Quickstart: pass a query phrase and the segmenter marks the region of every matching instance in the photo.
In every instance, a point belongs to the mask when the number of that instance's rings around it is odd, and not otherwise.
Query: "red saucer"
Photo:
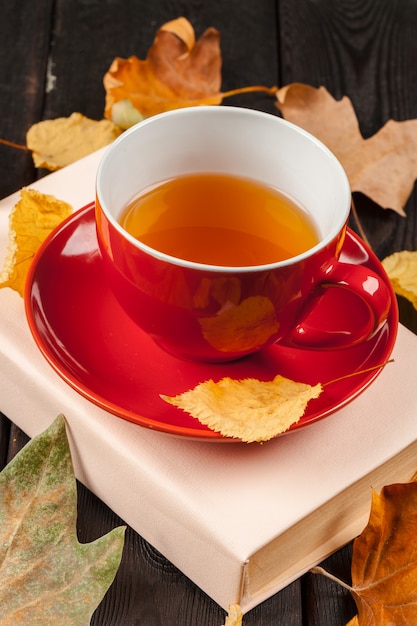
[[[36,255],[27,279],[25,301],[27,319],[37,345],[50,364],[67,383],[98,406],[118,416],[143,426],[173,434],[209,441],[234,441],[212,431],[187,414],[160,399],[160,394],[174,395],[194,387],[199,383],[210,378],[216,380],[226,376],[237,379],[248,377],[270,380],[277,374],[308,384],[323,383],[382,363],[388,359],[394,346],[398,324],[396,300],[388,279],[378,259],[352,231],[348,231],[341,259],[347,262],[365,265],[383,277],[390,289],[392,304],[389,318],[373,338],[353,348],[322,351],[298,349],[275,345],[253,356],[229,364],[198,364],[178,359],[161,350],[124,313],[107,286],[97,245],[93,205],[89,205],[68,218],[44,243]],[[380,370],[375,370],[328,385],[318,399],[310,402],[304,416],[290,430],[298,429],[327,416],[351,401],[375,379]],[[350,323],[355,319],[360,323],[364,313],[360,300],[346,290],[330,289],[322,299],[327,311],[335,306],[340,310],[340,298],[347,299],[342,304]],[[315,314],[320,315],[320,303]]]

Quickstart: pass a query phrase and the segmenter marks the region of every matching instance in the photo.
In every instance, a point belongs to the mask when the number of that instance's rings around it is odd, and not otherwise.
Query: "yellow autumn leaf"
[[[266,441],[288,430],[292,424],[297,423],[304,413],[308,402],[322,393],[322,387],[320,383],[314,386],[293,381],[278,374],[272,381],[261,381],[251,378],[236,381],[227,377],[217,382],[209,380],[199,384],[193,389],[173,397],[161,396],[167,402],[187,412],[211,429],[222,434],[223,436],[236,438],[248,443]]]
[[[79,113],[73,113],[69,118],[58,118],[51,120],[45,120],[33,125],[28,131],[26,136],[27,146],[32,152],[35,168],[46,168],[53,171],[66,166],[111,143],[121,134],[122,130],[110,120],[92,120]]]
[[[243,617],[240,606],[237,604],[233,605],[230,605],[224,626],[242,626],[242,619]]]
[[[415,309],[417,309],[417,251],[402,251],[393,254],[385,258],[382,262],[382,264],[389,277],[396,294],[404,297],[412,303]]]
[[[72,213],[72,207],[67,203],[57,199],[51,195],[47,195],[32,189],[21,189],[20,194],[21,198],[14,207],[9,217],[9,240],[7,253],[0,279],[0,287],[9,287],[16,290],[23,298],[26,276],[34,255],[43,241],[62,221]]]

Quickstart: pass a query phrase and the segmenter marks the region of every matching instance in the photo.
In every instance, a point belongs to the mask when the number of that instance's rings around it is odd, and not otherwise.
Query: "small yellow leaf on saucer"
[[[33,125],[29,130],[26,137],[27,146],[32,152],[33,160],[36,167],[48,169],[54,171],[72,163],[111,143],[121,134],[122,130],[110,120],[92,120],[79,113],[73,113],[69,118],[58,118],[51,120],[45,120]]]
[[[242,626],[242,619],[243,617],[241,609],[239,605],[235,604],[229,606],[228,613],[224,626]]]
[[[382,262],[382,264],[390,279],[395,293],[408,299],[417,310],[417,251],[402,251],[393,254],[385,258]]]
[[[217,382],[210,380],[201,383],[191,390],[173,397],[161,396],[165,401],[187,412],[211,429],[227,437],[237,438],[248,443],[266,441],[288,430],[292,424],[297,423],[304,413],[308,402],[322,393],[322,387],[320,383],[314,386],[293,381],[278,375],[271,381],[264,382],[251,378],[235,380],[226,377]]]
[[[9,217],[9,241],[6,259],[0,277],[0,287],[9,287],[15,290],[23,297],[25,280],[30,265],[34,255],[44,240],[62,221],[72,213],[72,207],[67,203],[57,199],[51,195],[47,195],[32,189],[21,189],[20,194],[21,198],[14,207]]]

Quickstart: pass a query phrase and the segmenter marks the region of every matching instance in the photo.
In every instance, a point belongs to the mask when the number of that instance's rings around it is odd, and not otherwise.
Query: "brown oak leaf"
[[[339,100],[335,100],[324,87],[315,88],[304,84],[293,83],[278,90],[276,105],[285,119],[294,123],[316,136],[336,155],[346,170],[352,191],[362,192],[383,208],[390,208],[404,216],[404,206],[413,189],[417,174],[417,119],[399,122],[390,119],[372,138],[364,139],[360,131],[358,121],[350,99],[346,96]]]

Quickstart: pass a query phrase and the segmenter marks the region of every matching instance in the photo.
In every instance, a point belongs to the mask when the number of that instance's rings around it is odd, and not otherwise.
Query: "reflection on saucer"
[[[212,347],[221,352],[243,353],[251,350],[255,350],[266,343],[277,331],[279,327],[276,317],[275,309],[270,299],[263,296],[253,296],[243,300],[238,304],[222,310],[218,315],[212,317],[200,318],[199,322],[205,339]],[[229,330],[232,328],[236,329],[234,333]]]

